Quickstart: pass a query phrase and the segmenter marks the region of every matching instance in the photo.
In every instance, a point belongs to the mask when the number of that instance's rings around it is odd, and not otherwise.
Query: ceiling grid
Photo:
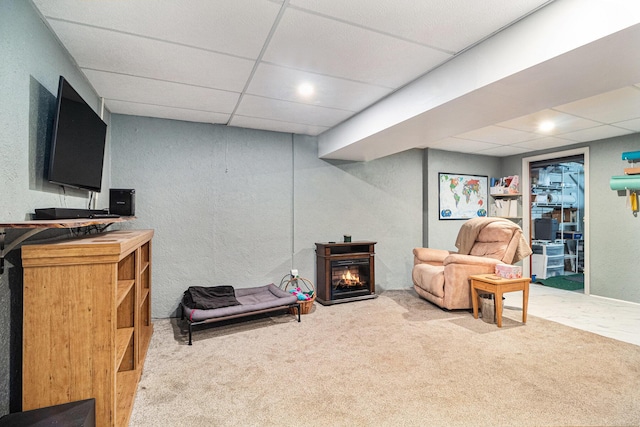
[[[360,138],[357,129],[372,111],[384,112],[384,103],[393,98],[402,99],[414,83],[476,56],[507,30],[523,28],[544,12],[554,22],[550,9],[578,5],[577,0],[486,0],[478,3],[461,0],[350,0],[237,0],[233,1],[190,0],[188,4],[172,0],[130,0],[126,2],[90,2],[79,0],[30,0],[75,61],[111,113],[155,117],[320,136],[320,140],[341,139],[351,147],[327,148],[327,158],[367,160],[412,148],[434,148],[487,155],[504,156],[640,131],[640,72],[623,86],[595,94],[581,87],[584,96],[571,98],[570,88],[559,88],[571,102],[531,102],[531,111],[523,108],[523,99],[491,99],[490,85],[516,84],[524,96],[526,79],[508,78],[469,93],[487,92],[488,105],[507,109],[512,101],[523,114],[500,121],[494,111],[483,120],[460,118],[456,126],[443,126],[436,132],[429,130],[407,106],[405,120],[385,121],[384,127]],[[437,87],[418,94],[417,104],[437,116],[455,108],[463,112],[477,107],[479,97],[456,97],[439,105],[428,106],[439,95]],[[611,10],[616,7],[640,23],[635,0],[612,0]],[[546,135],[531,127],[541,117],[558,119],[555,131]],[[314,84],[315,92],[311,98],[302,98],[295,89],[302,82]],[[595,0],[582,0],[580,11],[600,8]],[[571,84],[571,76],[559,76],[566,86]],[[457,72],[451,72],[450,79],[460,78]],[[379,139],[389,148],[381,149]],[[471,80],[486,77],[479,74]],[[464,86],[470,81],[458,80]]]

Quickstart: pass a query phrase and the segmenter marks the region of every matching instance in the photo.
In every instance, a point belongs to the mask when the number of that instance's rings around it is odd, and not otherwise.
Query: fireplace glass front
[[[331,261],[331,299],[338,299],[366,295],[370,295],[370,265],[368,257],[361,259],[357,259],[337,260]]]

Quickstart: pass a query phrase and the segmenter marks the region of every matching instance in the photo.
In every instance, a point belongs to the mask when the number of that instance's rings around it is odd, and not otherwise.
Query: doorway
[[[588,269],[588,147],[581,149],[552,153],[523,159],[523,179],[522,188],[530,191],[523,191],[523,230],[534,252],[529,263],[524,263],[524,269],[538,284],[589,294]]]

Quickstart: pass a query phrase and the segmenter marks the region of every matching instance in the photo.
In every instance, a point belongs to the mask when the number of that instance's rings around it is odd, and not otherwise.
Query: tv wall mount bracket
[[[137,218],[133,216],[131,217],[106,218],[55,220],[36,220],[11,223],[0,223],[0,275],[4,273],[5,259],[9,252],[15,249],[26,240],[48,229],[78,229],[89,226],[104,225],[98,232],[103,232],[113,223],[129,221]],[[7,243],[7,229],[19,229],[27,229],[27,231],[18,236],[11,241]]]
[[[30,229],[26,232],[22,234],[5,246],[6,242],[6,227],[0,227],[0,275],[4,273],[4,269],[5,259],[6,255],[14,249],[23,242],[33,236],[47,229],[42,228],[38,228]]]

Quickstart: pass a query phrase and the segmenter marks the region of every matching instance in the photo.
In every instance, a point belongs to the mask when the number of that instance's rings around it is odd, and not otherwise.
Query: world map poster
[[[456,219],[467,219],[487,216],[488,182],[487,176],[480,176],[446,173],[439,173],[439,219],[443,220]]]

